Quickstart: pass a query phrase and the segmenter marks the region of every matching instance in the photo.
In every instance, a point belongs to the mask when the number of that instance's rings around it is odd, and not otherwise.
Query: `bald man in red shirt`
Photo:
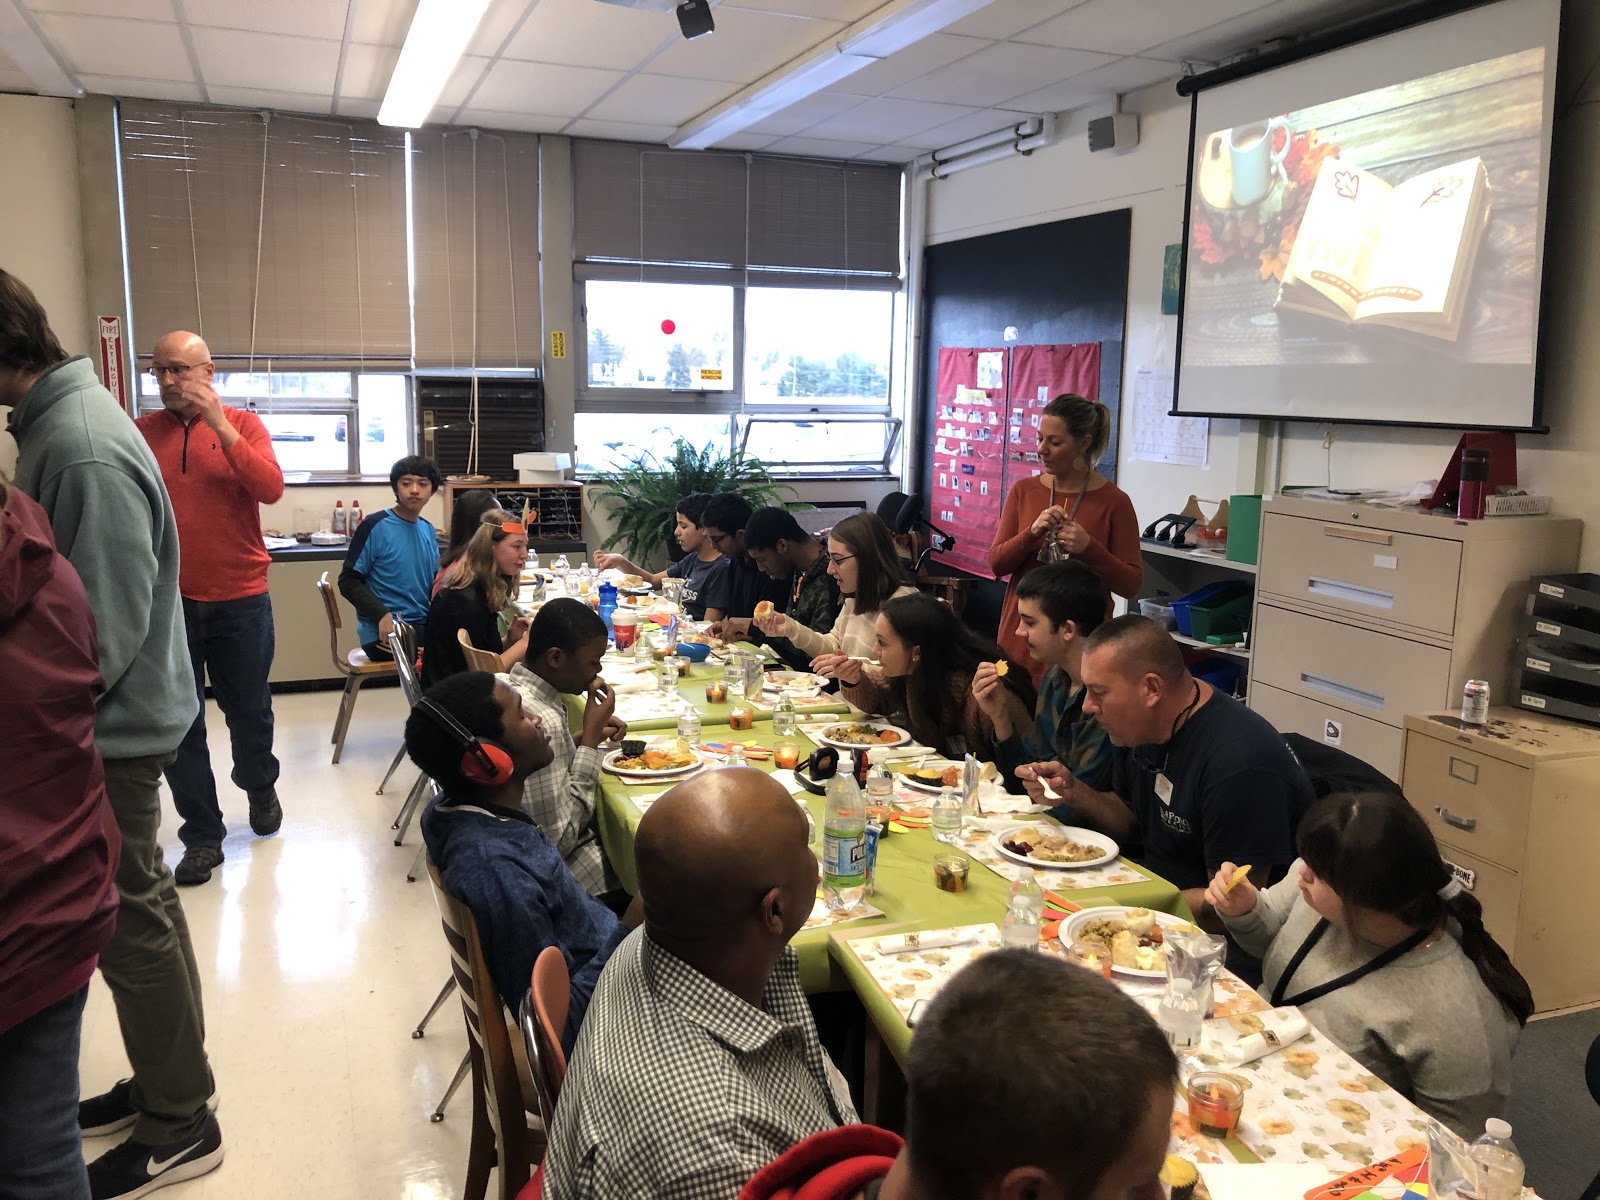
[[[212,384],[214,369],[206,343],[196,334],[180,331],[164,335],[153,347],[152,364],[165,410],[141,416],[136,423],[155,454],[176,515],[181,556],[180,589],[200,712],[165,774],[183,823],[178,832],[186,850],[173,875],[181,886],[204,884],[223,860],[224,824],[206,738],[204,692],[208,672],[214,696],[228,723],[234,762],[231,781],[248,795],[250,827],[259,837],[276,833],[283,817],[275,787],[280,765],[273,753],[273,716],[268,677],[276,644],[268,589],[269,556],[262,537],[259,505],[280,500],[285,486],[266,428],[255,413],[223,405]]]

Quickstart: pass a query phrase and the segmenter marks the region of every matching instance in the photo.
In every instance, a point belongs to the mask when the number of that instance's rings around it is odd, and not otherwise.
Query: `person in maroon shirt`
[[[78,1123],[79,1042],[88,984],[115,924],[118,902],[114,878],[122,841],[107,799],[101,758],[95,746],[96,701],[103,689],[94,620],[80,576],[57,549],[44,510],[0,475],[0,679],[18,685],[0,688],[0,1022],[0,1196],[45,1196],[87,1200],[90,1194]]]
[[[224,406],[212,385],[214,370],[206,343],[194,333],[172,332],[155,342],[151,363],[165,408],[142,416],[135,422],[156,457],[174,511],[180,544],[180,588],[186,634],[201,709],[165,773],[180,818],[184,855],[172,874],[180,886],[203,884],[224,858],[222,844],[226,831],[207,744],[205,690],[208,673],[214,697],[227,720],[233,757],[232,782],[248,795],[250,829],[260,837],[277,832],[283,815],[275,789],[280,766],[273,752],[274,721],[268,679],[276,645],[268,583],[269,556],[261,532],[259,505],[280,500],[285,486],[266,428],[253,412]]]

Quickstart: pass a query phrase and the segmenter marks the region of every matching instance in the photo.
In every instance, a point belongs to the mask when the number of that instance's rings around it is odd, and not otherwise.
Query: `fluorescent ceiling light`
[[[858,71],[879,60],[871,57],[843,53],[831,45],[798,65],[794,64],[743,90],[727,101],[680,128],[667,141],[671,147],[683,149],[704,149]]]
[[[64,67],[27,12],[16,0],[0,0],[0,47],[4,47],[5,56],[27,77],[40,95],[71,97],[81,96],[85,91],[75,77]]]
[[[990,0],[893,0],[845,30],[839,37],[766,76],[721,104],[680,127],[667,141],[673,148],[698,149],[709,147],[796,103],[866,67],[987,6]]]
[[[845,33],[840,42],[842,51],[884,58],[986,7],[991,0],[900,0],[898,4],[886,5]]]
[[[489,0],[420,0],[377,118],[382,125],[420,128],[427,120],[488,7]]]

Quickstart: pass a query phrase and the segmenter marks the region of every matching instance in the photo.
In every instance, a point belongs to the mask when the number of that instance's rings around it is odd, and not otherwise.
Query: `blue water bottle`
[[[599,598],[598,613],[604,623],[608,638],[613,636],[612,615],[617,607],[617,587],[609,581],[604,581],[599,584],[598,594]]]

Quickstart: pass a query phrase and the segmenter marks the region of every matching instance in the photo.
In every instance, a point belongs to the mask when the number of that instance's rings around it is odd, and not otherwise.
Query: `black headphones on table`
[[[482,786],[495,787],[509,782],[514,772],[514,766],[510,753],[499,743],[481,738],[473,734],[455,717],[430,699],[425,697],[418,700],[416,707],[426,712],[459,741],[463,753],[458,765],[461,775],[469,781]]]

